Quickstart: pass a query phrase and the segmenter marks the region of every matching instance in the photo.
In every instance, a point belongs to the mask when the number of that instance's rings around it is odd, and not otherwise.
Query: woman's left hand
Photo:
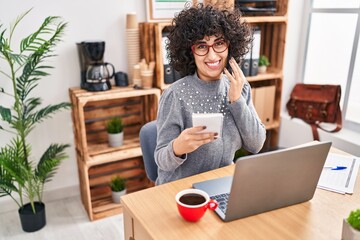
[[[230,81],[230,87],[228,95],[229,100],[231,103],[237,101],[241,96],[242,89],[244,85],[245,81],[245,77],[242,71],[239,66],[236,62],[234,58],[232,57],[229,61],[230,66],[232,69],[232,75],[225,67],[224,71],[226,75]]]

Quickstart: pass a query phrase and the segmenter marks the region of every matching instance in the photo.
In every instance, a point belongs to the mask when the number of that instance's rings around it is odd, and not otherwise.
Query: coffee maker
[[[88,41],[84,41],[76,44],[77,46],[80,63],[81,75],[81,88],[90,91],[105,91],[111,89],[110,79],[114,76],[115,70],[113,65],[109,63],[103,61],[103,59],[105,48],[105,42],[103,41],[92,42]]]

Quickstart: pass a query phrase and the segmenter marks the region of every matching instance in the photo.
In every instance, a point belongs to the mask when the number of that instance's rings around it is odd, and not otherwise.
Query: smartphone
[[[229,50],[227,61],[226,68],[229,72],[231,75],[233,72],[233,71],[231,67],[229,62],[232,57],[232,55],[230,51]]]
[[[226,67],[226,68],[229,72],[231,75],[232,73],[233,72],[229,62],[228,60]],[[231,57],[228,58],[231,59]]]
[[[229,61],[228,60],[226,67],[226,68],[230,73],[231,75],[233,71],[230,65]],[[231,59],[231,55],[230,54],[228,59],[230,60]],[[240,63],[236,63],[239,65],[240,67]]]

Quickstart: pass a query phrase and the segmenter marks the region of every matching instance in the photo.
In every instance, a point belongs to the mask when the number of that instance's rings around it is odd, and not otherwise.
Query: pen
[[[345,166],[324,166],[324,169],[337,170],[344,170],[348,168]]]

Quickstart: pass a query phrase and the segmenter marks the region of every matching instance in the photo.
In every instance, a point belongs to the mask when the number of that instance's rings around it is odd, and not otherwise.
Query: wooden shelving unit
[[[112,202],[109,184],[111,178],[116,175],[126,178],[127,193],[140,190],[154,185],[147,179],[143,163],[139,139],[139,133],[141,126],[150,121],[156,119],[158,103],[160,96],[160,90],[155,88],[150,89],[136,90],[130,87],[126,88],[113,87],[113,90],[98,92],[90,92],[77,88],[73,88],[69,89],[70,98],[73,105],[72,114],[78,167],[82,202],[89,215],[91,221],[123,212],[121,204],[116,204]],[[120,116],[124,124],[124,145],[114,148],[108,146],[107,139],[107,134],[105,128],[106,123],[112,116]]]
[[[269,58],[271,65],[265,74],[259,74],[255,76],[247,77],[247,80],[251,83],[252,88],[256,88],[264,86],[275,86],[275,95],[273,113],[273,122],[266,124],[267,134],[267,139],[264,145],[263,151],[275,149],[278,147],[279,135],[281,104],[281,97],[283,78],[283,69],[286,40],[287,20],[288,22],[287,12],[288,0],[277,0],[277,7],[278,11],[272,16],[258,16],[244,17],[244,21],[249,22],[252,26],[256,26],[260,27],[261,33],[261,43],[260,54],[265,55]]]

